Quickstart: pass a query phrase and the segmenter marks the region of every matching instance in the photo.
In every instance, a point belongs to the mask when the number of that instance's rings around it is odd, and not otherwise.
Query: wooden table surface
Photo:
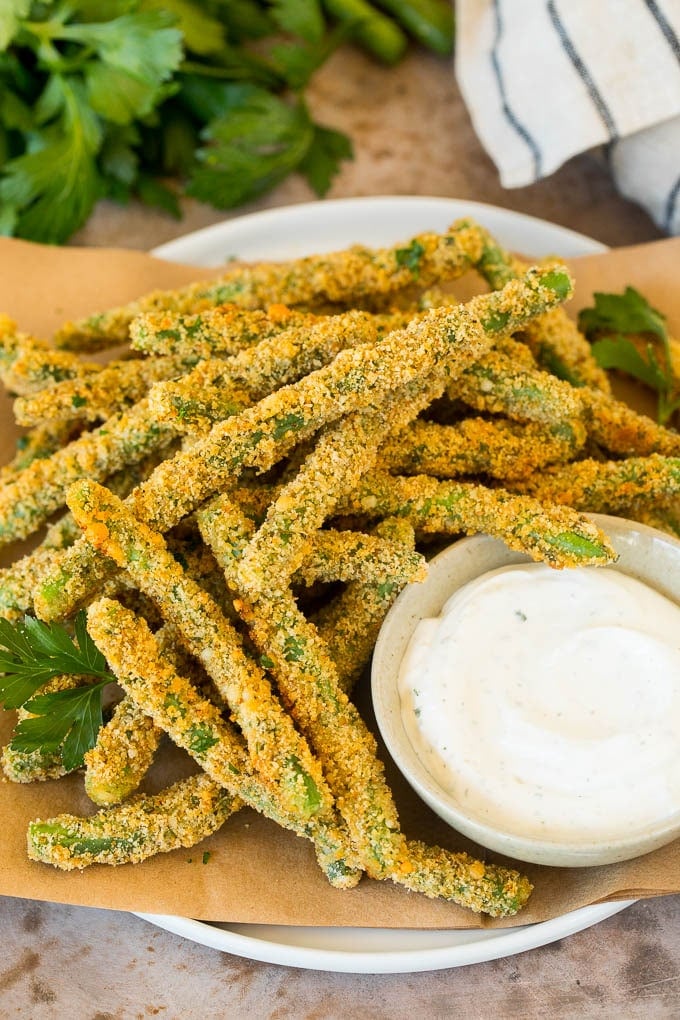
[[[3,952],[0,964],[0,1017],[106,1020],[155,1016],[174,1018],[250,1017],[257,1018],[445,1018],[612,1017],[639,1018],[680,1016],[680,896],[640,902],[597,926],[529,953],[463,968],[402,975],[332,974],[251,962],[180,939],[132,915],[7,898],[0,899]],[[379,68],[357,52],[344,49],[317,76],[310,100],[318,120],[346,130],[354,140],[356,160],[345,166],[328,197],[397,194],[449,196],[487,202],[548,219],[590,235],[612,246],[654,240],[660,234],[644,212],[615,194],[601,156],[589,153],[573,160],[551,178],[527,189],[503,191],[492,163],[480,147],[447,62],[415,52],[395,70]],[[173,237],[230,217],[197,203],[186,203],[184,220],[178,223],[157,212],[103,203],[74,240],[79,244],[150,248]],[[312,196],[303,180],[291,179],[261,201],[238,213],[310,200]]]

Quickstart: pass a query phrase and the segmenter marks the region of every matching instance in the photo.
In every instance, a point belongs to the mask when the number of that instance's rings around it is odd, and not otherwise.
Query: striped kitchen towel
[[[663,230],[680,234],[680,0],[457,0],[456,75],[478,136],[498,167],[502,184],[509,188],[523,186],[550,174],[572,156],[597,146],[604,146],[619,191],[644,206]]]

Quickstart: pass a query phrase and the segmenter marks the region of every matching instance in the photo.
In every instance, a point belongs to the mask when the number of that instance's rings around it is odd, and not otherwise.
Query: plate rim
[[[472,200],[432,196],[380,195],[376,196],[362,196],[297,203],[260,210],[227,219],[179,236],[151,249],[150,254],[169,261],[184,261],[183,250],[197,246],[207,246],[224,235],[243,228],[255,230],[274,227],[292,216],[312,217],[315,213],[350,213],[353,209],[358,212],[366,208],[388,208],[393,205],[421,206],[424,211],[444,211],[448,207],[448,216],[483,216],[487,214],[507,222],[541,230],[548,228],[557,241],[558,237],[577,248],[569,255],[602,253],[608,250],[608,246],[585,234],[530,214],[517,212],[508,208]]]
[[[133,912],[135,916],[179,936],[220,951],[263,962],[308,969],[350,973],[411,973],[455,967],[499,959],[545,945],[594,925],[623,910],[637,900],[630,899],[586,906],[543,922],[500,929],[496,937],[489,936],[485,928],[485,939],[433,948],[368,951],[326,949],[297,945],[255,936],[229,929],[229,922],[209,922],[173,915]],[[292,217],[311,221],[329,212],[347,214],[354,210],[363,214],[369,209],[384,211],[399,207],[441,213],[443,217],[488,216],[514,226],[546,232],[554,239],[549,243],[570,248],[562,254],[569,257],[605,252],[608,246],[586,235],[538,217],[491,204],[471,200],[432,196],[381,195],[352,197],[285,205],[237,216],[188,233],[153,248],[149,254],[165,260],[192,263],[192,252],[229,238],[236,231],[254,232],[274,230]],[[275,926],[233,923],[235,927],[264,930]],[[452,936],[461,929],[450,929]]]
[[[631,906],[637,900],[631,899],[589,905],[543,922],[499,929],[490,937],[488,929],[481,929],[486,937],[477,941],[420,949],[354,950],[328,949],[287,943],[247,934],[211,923],[174,915],[161,915],[133,911],[135,916],[173,934],[205,946],[255,961],[310,970],[343,973],[377,974],[416,973],[455,968],[505,958],[553,943],[601,922]],[[270,925],[239,925],[239,929],[267,929]]]

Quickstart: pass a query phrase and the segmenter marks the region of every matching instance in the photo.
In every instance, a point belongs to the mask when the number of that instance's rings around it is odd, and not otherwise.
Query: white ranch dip
[[[646,585],[614,569],[582,568],[559,571],[535,563],[494,570],[465,585],[448,600],[439,618],[420,621],[400,668],[399,685],[403,722],[416,753],[438,784],[451,792],[462,809],[473,818],[512,834],[564,841],[605,840],[628,836],[680,810],[680,607]]]

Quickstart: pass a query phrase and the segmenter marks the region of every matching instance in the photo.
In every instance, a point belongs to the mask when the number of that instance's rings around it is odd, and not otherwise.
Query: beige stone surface
[[[641,902],[595,927],[533,952],[467,968],[403,975],[326,974],[247,961],[179,939],[131,915],[7,898],[0,900],[3,952],[0,961],[0,1017],[107,1020],[157,1016],[167,1018],[251,1017],[256,1018],[446,1018],[607,1017],[644,1018],[680,1016],[680,897]],[[654,239],[660,235],[645,213],[614,193],[602,157],[589,153],[573,160],[550,179],[524,190],[502,191],[493,166],[476,139],[447,62],[415,53],[396,69],[378,68],[360,54],[347,49],[335,56],[317,77],[310,99],[317,118],[351,133],[357,158],[343,168],[328,197],[382,194],[427,194],[485,201],[548,219],[589,234],[612,246]],[[147,249],[181,234],[233,216],[187,201],[182,223],[154,211],[103,203],[74,241],[86,245],[116,245]],[[305,182],[293,177],[266,198],[238,213],[312,199]]]

